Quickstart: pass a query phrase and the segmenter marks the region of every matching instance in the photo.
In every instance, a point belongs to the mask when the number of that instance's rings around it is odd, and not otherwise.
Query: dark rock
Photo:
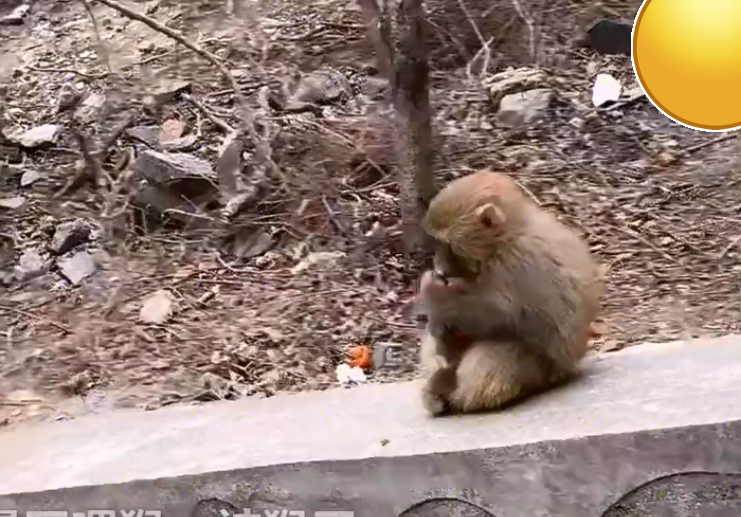
[[[61,255],[66,253],[75,247],[87,241],[90,237],[91,233],[91,229],[85,221],[80,219],[60,224],[56,229],[50,245],[50,250],[57,255]]]
[[[599,54],[608,55],[620,55],[631,56],[632,28],[632,24],[610,20],[599,20],[589,29],[587,38],[589,47]]]

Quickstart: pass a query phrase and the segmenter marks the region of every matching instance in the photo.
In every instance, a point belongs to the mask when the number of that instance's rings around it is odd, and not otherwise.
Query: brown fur
[[[572,375],[586,352],[592,323],[597,316],[603,287],[601,270],[581,238],[552,214],[543,210],[507,175],[488,172],[479,172],[452,182],[432,200],[425,222],[426,230],[437,240],[436,269],[453,271],[464,278],[463,288],[448,292],[447,298],[437,296],[429,311],[430,328],[456,328],[472,338],[458,359],[451,361],[437,353],[438,348],[448,350],[450,346],[437,347],[440,335],[431,334],[422,341],[423,363],[430,373],[425,391],[425,404],[434,415],[444,411],[465,412],[496,408],[560,382]]]

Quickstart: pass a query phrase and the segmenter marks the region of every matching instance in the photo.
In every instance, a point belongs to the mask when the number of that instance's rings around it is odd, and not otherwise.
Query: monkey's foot
[[[423,394],[423,404],[432,417],[444,416],[450,412],[450,405],[444,398],[428,391],[424,391]]]

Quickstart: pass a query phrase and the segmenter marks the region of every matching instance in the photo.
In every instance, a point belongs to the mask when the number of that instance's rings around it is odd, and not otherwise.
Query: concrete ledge
[[[419,403],[418,382],[282,396],[264,400],[216,403],[198,407],[174,407],[152,412],[123,411],[64,422],[13,427],[0,433],[0,495],[0,509],[42,509],[141,508],[162,510],[164,515],[218,515],[206,499],[217,498],[238,507],[302,510],[347,509],[362,517],[433,515],[561,516],[678,515],[678,505],[714,504],[708,516],[741,515],[741,480],[733,477],[741,468],[741,336],[686,344],[646,345],[595,359],[578,382],[501,413],[434,420],[427,417]],[[625,494],[652,480],[656,482],[634,493]],[[439,496],[454,497],[462,501],[439,500]],[[632,507],[635,513],[618,513]]]

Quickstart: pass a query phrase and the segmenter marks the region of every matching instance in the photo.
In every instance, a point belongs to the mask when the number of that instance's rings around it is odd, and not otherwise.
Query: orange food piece
[[[350,357],[349,365],[352,367],[359,367],[362,369],[367,369],[371,368],[373,364],[372,357],[372,352],[370,348],[366,346],[360,345],[352,348],[347,352]]]

